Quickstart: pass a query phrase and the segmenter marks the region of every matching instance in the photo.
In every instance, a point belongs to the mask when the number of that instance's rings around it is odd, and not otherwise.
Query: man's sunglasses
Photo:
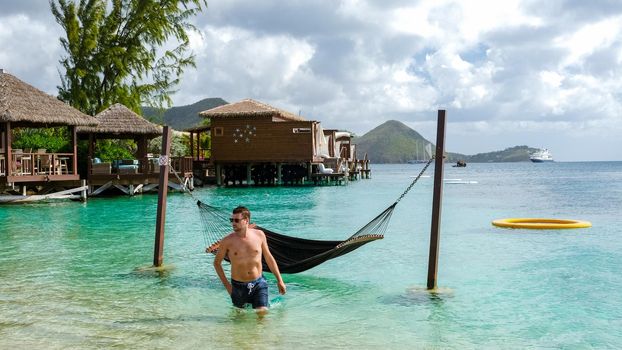
[[[244,220],[243,218],[241,219],[235,218],[231,218],[229,219],[231,223],[238,223],[243,220]]]

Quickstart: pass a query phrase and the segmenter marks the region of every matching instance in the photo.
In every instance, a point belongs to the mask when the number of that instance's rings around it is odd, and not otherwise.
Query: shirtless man
[[[251,213],[246,207],[238,207],[233,210],[231,220],[233,232],[223,238],[219,245],[218,251],[214,260],[214,267],[218,275],[231,297],[233,303],[237,308],[242,308],[248,303],[252,304],[253,308],[262,313],[266,312],[268,307],[268,285],[263,275],[262,266],[262,255],[273,274],[277,278],[279,293],[285,294],[286,288],[279,271],[277,264],[268,247],[266,237],[263,231],[249,227]],[[231,265],[231,282],[228,281],[222,266],[222,261],[227,255]]]

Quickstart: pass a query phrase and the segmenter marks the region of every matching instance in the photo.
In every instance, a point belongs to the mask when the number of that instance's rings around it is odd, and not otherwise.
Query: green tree
[[[46,149],[47,152],[71,152],[70,138],[71,140],[67,127],[53,127],[51,128],[17,128],[13,130],[13,141],[12,143],[14,148],[28,149],[29,148],[35,151],[38,149]]]
[[[188,20],[208,6],[206,0],[84,0],[77,1],[49,0],[52,13],[67,35],[59,39],[67,55],[60,60],[66,75],[61,74],[61,84],[59,88],[59,98],[87,114],[94,115],[115,103],[121,103],[139,114],[141,104],[160,107],[171,104],[170,96],[185,68],[195,65],[194,56],[190,51],[187,31],[196,29]],[[176,47],[166,49],[171,44]]]
[[[179,157],[188,155],[189,153],[188,147],[189,141],[188,137],[185,135],[174,133],[173,132],[171,140],[170,156],[175,157]],[[162,149],[162,135],[151,140],[148,145],[148,152],[155,154],[160,154]]]

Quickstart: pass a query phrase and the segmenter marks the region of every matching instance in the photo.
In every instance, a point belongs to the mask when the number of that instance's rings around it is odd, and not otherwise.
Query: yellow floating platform
[[[492,225],[499,227],[510,228],[533,229],[562,229],[585,228],[593,226],[589,221],[562,219],[540,218],[506,218],[492,221]]]

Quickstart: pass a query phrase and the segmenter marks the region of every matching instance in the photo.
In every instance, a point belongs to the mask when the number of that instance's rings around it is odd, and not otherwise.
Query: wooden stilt
[[[217,186],[222,186],[222,167],[220,164],[216,164],[216,178]]]
[[[158,198],[156,224],[156,230],[153,263],[155,267],[161,267],[163,260],[164,232],[165,228],[166,204],[168,186],[169,160],[171,140],[171,131],[169,126],[164,126],[163,130],[162,149],[159,161],[160,169]]]
[[[247,186],[251,186],[252,176],[252,164],[248,162],[246,172],[247,173],[246,180],[246,184]]]
[[[437,285],[438,259],[439,248],[442,198],[444,163],[445,122],[445,110],[438,110],[437,133],[434,183],[432,217],[428,272],[427,287],[429,290],[436,289]]]
[[[81,192],[81,196],[80,198],[82,202],[86,202],[87,200],[87,189],[88,191],[87,181],[85,180],[81,180],[81,186],[83,189]]]

